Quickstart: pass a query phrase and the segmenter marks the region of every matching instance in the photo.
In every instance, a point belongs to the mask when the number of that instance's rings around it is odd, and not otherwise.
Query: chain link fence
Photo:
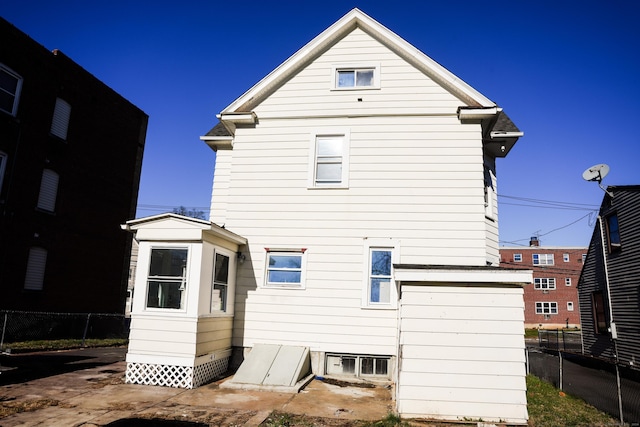
[[[527,366],[528,372],[552,384],[564,392],[582,399],[593,406],[620,420],[621,424],[635,426],[640,425],[640,371],[618,366],[612,362],[593,358],[580,354],[567,352],[555,349],[527,347]]]
[[[4,350],[7,343],[26,341],[70,339],[83,339],[128,338],[129,329],[129,318],[119,314],[87,313],[69,313],[35,312],[0,310],[0,324],[1,330],[0,351]]]
[[[538,339],[540,347],[549,349],[580,353],[582,352],[582,340],[581,331],[577,330],[560,330],[538,329]]]

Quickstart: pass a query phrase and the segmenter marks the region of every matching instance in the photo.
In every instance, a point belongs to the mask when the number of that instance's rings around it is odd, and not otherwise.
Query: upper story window
[[[558,309],[557,302],[536,302],[535,304],[536,314],[558,314]]]
[[[619,228],[617,213],[613,213],[606,217],[606,231],[608,244],[610,252],[615,252],[621,250],[621,244]]]
[[[63,140],[67,139],[68,128],[69,124],[71,108],[70,104],[60,98],[57,98],[54,110],[50,132],[53,135]]]
[[[587,254],[582,254],[582,257],[581,258],[583,264],[586,260],[587,256]]]
[[[43,171],[37,205],[38,208],[49,212],[54,212],[56,203],[59,179],[59,175],[55,172],[49,169],[44,169]]]
[[[0,110],[1,110],[13,116],[16,116],[17,112],[23,79],[16,73],[2,64],[0,64]]]
[[[266,282],[266,286],[281,287],[289,287],[304,288],[304,259],[305,249],[299,250],[267,250]]]
[[[520,253],[514,253],[513,256],[513,261],[516,262],[522,262],[522,254]]]
[[[554,278],[534,278],[534,289],[539,289],[543,290],[556,289],[556,279]]]
[[[174,247],[170,248],[152,248],[147,287],[147,308],[178,309],[184,309],[187,280],[187,270],[188,248],[184,247]]]
[[[532,256],[532,260],[534,265],[554,265],[554,254],[533,254]]]
[[[343,65],[335,65],[332,67],[333,81],[333,88],[350,90],[359,89],[376,89],[380,87],[380,66],[377,64],[345,64]]]
[[[309,188],[348,188],[349,160],[349,132],[341,132],[343,133],[315,134],[312,139],[312,144],[309,170],[310,168]]]
[[[570,261],[570,257],[569,253],[563,253],[563,262],[568,262]]]
[[[572,286],[572,278],[568,277],[566,277],[565,280],[565,285],[568,286]]]

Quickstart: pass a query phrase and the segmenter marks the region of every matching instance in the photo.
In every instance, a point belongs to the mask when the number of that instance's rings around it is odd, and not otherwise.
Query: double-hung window
[[[615,252],[621,250],[621,245],[620,234],[619,230],[618,217],[616,213],[613,213],[606,217],[606,231],[609,249],[609,252]]]
[[[342,65],[335,65],[332,67],[333,79],[333,88],[338,90],[371,89],[376,89],[380,88],[380,68],[379,64],[344,64]]]
[[[533,254],[532,256],[532,260],[534,265],[554,265],[554,254]]]
[[[556,279],[554,278],[534,278],[534,288],[543,290],[556,289]]]
[[[304,288],[304,258],[305,250],[267,250],[266,286],[271,287],[285,287]]]
[[[536,302],[535,304],[536,310],[536,314],[543,314],[547,315],[554,314],[558,314],[558,309],[557,302]]]
[[[218,253],[216,252],[215,257],[213,277],[213,288],[211,306],[211,311],[218,311],[227,312],[228,299],[229,295],[229,267],[230,257],[224,254]]]
[[[513,261],[516,262],[522,262],[522,254],[520,253],[514,253],[513,256]]]
[[[349,133],[345,131],[340,132],[318,133],[313,135],[310,153],[310,165],[309,188],[348,188],[349,159]]]
[[[150,267],[148,276],[147,293],[147,308],[178,309],[185,309],[185,300],[187,280],[187,270],[188,248],[184,247],[172,247],[170,248],[151,248],[151,254]]]
[[[0,110],[5,112],[13,116],[16,116],[17,112],[22,84],[22,78],[10,69],[2,64],[0,64]]]
[[[393,275],[393,263],[397,262],[396,257],[399,251],[397,242],[383,239],[365,240],[365,248],[367,256],[366,262],[365,283],[363,298],[363,306],[373,308],[394,308],[397,303],[397,292]]]

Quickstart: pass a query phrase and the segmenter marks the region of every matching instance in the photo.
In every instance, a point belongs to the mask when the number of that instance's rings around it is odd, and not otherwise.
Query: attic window
[[[376,89],[380,87],[380,78],[379,65],[374,65],[368,64],[366,65],[346,65],[332,66],[333,82],[332,88],[340,90],[369,89]]]

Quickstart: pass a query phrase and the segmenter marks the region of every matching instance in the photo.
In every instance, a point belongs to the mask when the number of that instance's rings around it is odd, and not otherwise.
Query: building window
[[[574,303],[572,302],[567,302],[567,311],[574,311]]]
[[[379,65],[341,65],[332,67],[333,81],[333,89],[376,89],[380,87]]]
[[[54,110],[50,132],[53,135],[63,140],[67,139],[68,128],[69,124],[71,108],[70,104],[63,100],[57,97]]]
[[[391,271],[392,267],[392,250],[387,248],[371,248],[369,260],[369,295],[368,300],[369,304],[391,304],[391,299],[392,277]]]
[[[1,110],[13,116],[16,116],[17,112],[22,84],[23,79],[17,74],[7,67],[0,63],[0,110]]]
[[[570,261],[570,257],[569,253],[563,253],[563,262],[568,262]]]
[[[297,251],[286,251],[268,250],[267,255],[266,286],[287,287],[295,287],[300,288],[304,287],[304,257],[305,249]]]
[[[568,286],[572,286],[572,278],[568,277],[566,278],[565,279],[565,285]]]
[[[47,250],[40,247],[32,247],[29,251],[24,286],[24,290],[35,291],[39,291],[43,289],[44,278],[47,258]]]
[[[185,309],[185,294],[187,282],[187,267],[188,249],[177,247],[175,248],[152,248],[148,280],[147,301],[146,308],[179,309]]]
[[[557,302],[536,302],[535,304],[536,310],[536,314],[542,314],[547,315],[554,314],[558,314],[558,311]]]
[[[618,219],[617,214],[614,213],[606,217],[606,229],[607,237],[609,248],[609,252],[615,252],[621,250],[621,243],[619,229]]]
[[[349,159],[349,132],[341,132],[333,134],[317,134],[313,136],[310,160],[310,171],[309,188],[344,188],[348,187]]]
[[[213,277],[213,286],[211,302],[211,311],[220,311],[225,312],[227,311],[229,278],[229,265],[230,257],[220,253],[216,253],[215,257]]]
[[[556,282],[555,278],[534,278],[534,288],[543,290],[556,289]]]
[[[0,152],[0,196],[2,192],[2,188],[3,180],[6,168],[7,158],[7,154],[1,151]]]
[[[386,356],[354,355],[334,354],[327,354],[326,359],[325,371],[327,375],[363,377],[370,377],[389,378],[389,368],[390,358]]]
[[[592,294],[592,307],[594,322],[595,333],[604,334],[608,332],[607,329],[608,328],[605,309],[605,305],[603,293],[601,291],[597,291]]]
[[[55,172],[49,169],[42,170],[43,171],[37,205],[38,208],[49,212],[54,212],[56,203],[59,180],[59,175]]]
[[[516,262],[522,262],[522,254],[520,253],[515,253],[513,256],[513,261]]]
[[[586,260],[587,256],[587,254],[582,254],[582,258],[580,259],[582,259],[582,263],[584,264]]]
[[[533,254],[532,256],[533,264],[536,265],[554,265],[554,254]]]

